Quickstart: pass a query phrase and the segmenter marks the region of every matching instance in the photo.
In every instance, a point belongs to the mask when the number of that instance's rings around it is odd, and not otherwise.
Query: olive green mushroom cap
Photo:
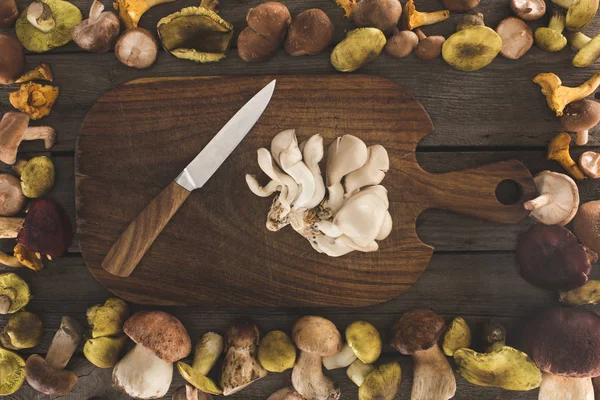
[[[334,49],[331,54],[330,60],[332,65],[340,72],[351,72],[356,70],[375,59],[382,51],[387,41],[383,32],[376,28],[367,27],[369,28],[360,28],[350,31],[347,35]]]
[[[17,275],[13,273],[4,273],[0,275],[0,314],[12,314],[24,308],[29,302],[31,298],[31,295],[29,287],[26,282]]]
[[[346,341],[358,359],[367,364],[374,363],[380,356],[382,348],[382,341],[378,330],[370,323],[363,321],[355,321],[347,327],[345,333]]]
[[[17,20],[15,28],[17,36],[19,40],[27,50],[38,53],[42,53],[69,43],[72,39],[71,30],[82,22],[83,17],[81,11],[74,5],[68,1],[60,0],[43,0],[43,2],[49,6],[52,12],[52,16],[55,21],[55,27],[48,32],[43,32],[30,23],[27,18],[27,7],[21,14]]]
[[[402,374],[400,365],[396,362],[389,362],[378,367],[367,376],[359,388],[358,397],[359,400],[393,400],[401,383],[401,378]]]
[[[551,52],[556,52],[561,50],[565,48],[567,44],[567,38],[560,32],[550,28],[546,27],[541,27],[536,30],[534,34],[535,40],[536,45],[544,50]]]
[[[51,159],[45,156],[37,156],[29,160],[25,165],[20,174],[21,182],[21,188],[24,195],[29,198],[40,198],[50,191],[54,185],[55,181],[55,167]]]
[[[126,335],[123,334],[119,336],[108,336],[92,338],[88,339],[84,345],[83,352],[87,360],[99,368],[113,368],[119,360],[127,343],[128,339]]]
[[[0,396],[6,396],[14,393],[21,387],[25,380],[26,370],[26,365],[24,360],[17,354],[9,350],[0,347]]]
[[[599,0],[575,0],[573,1],[559,0],[554,2],[559,5],[563,3],[571,3],[566,14],[566,28],[572,31],[577,31],[583,29],[593,19],[597,12],[599,7]]]
[[[223,393],[220,387],[210,378],[193,369],[189,364],[182,362],[177,362],[177,368],[182,377],[189,383],[196,388],[205,393],[216,395],[219,395]]]
[[[261,339],[258,349],[257,357],[261,365],[269,372],[281,372],[293,368],[296,360],[296,349],[293,343],[287,334],[281,331],[271,331]]]
[[[233,25],[223,19],[215,12],[203,7],[186,7],[179,11],[161,19],[157,26],[159,37],[165,50],[177,57],[203,63],[220,61],[227,55],[233,35]]]
[[[465,71],[475,71],[483,68],[490,64],[496,57],[502,49],[503,43],[500,37],[495,31],[488,27],[484,26],[474,26],[456,32],[445,41],[442,47],[442,56],[446,62],[458,70]]]
[[[25,349],[34,347],[39,343],[43,333],[43,326],[42,322],[38,316],[28,311],[19,311],[11,316],[0,334],[0,340],[3,346],[8,349],[15,350]]]

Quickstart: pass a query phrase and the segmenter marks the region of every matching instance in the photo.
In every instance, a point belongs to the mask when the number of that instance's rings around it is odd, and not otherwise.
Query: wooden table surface
[[[444,172],[511,158],[522,160],[534,173],[547,169],[561,171],[557,164],[545,160],[545,143],[560,130],[560,125],[531,79],[539,72],[555,72],[570,86],[579,85],[596,71],[598,65],[578,70],[569,64],[573,53],[569,48],[555,55],[534,48],[518,62],[498,58],[487,68],[471,74],[454,70],[441,59],[423,63],[412,56],[403,60],[394,60],[384,54],[359,72],[386,77],[409,89],[426,106],[437,132],[421,141],[417,157],[425,169],[434,172]],[[519,277],[513,252],[518,235],[530,227],[531,221],[511,226],[503,226],[441,211],[428,211],[418,220],[418,232],[423,241],[434,246],[436,251],[426,271],[414,286],[397,299],[374,307],[359,309],[279,309],[263,308],[241,309],[176,308],[164,309],[180,318],[194,339],[208,331],[223,332],[235,317],[248,316],[255,320],[264,332],[277,328],[289,331],[295,319],[304,314],[317,314],[332,319],[341,330],[353,320],[364,319],[376,325],[385,336],[402,312],[419,307],[432,308],[449,320],[458,315],[465,317],[476,334],[480,333],[482,321],[495,316],[507,326],[510,343],[515,342],[525,321],[539,311],[557,305],[557,295],[534,288]],[[135,78],[159,76],[294,74],[337,74],[329,62],[329,54],[293,58],[281,51],[267,63],[247,64],[239,59],[235,49],[220,63],[204,65],[177,59],[161,51],[155,66],[148,70],[138,71],[122,66],[111,53],[96,55],[85,53],[72,44],[46,54],[27,56],[27,67],[33,67],[44,61],[51,64],[61,93],[51,115],[40,122],[57,128],[59,141],[51,153],[57,168],[57,184],[50,196],[60,202],[75,222],[74,175],[74,147],[79,128],[86,113],[98,98],[108,90]],[[45,331],[42,343],[30,351],[44,353],[63,315],[71,315],[85,324],[85,311],[90,306],[104,301],[110,294],[88,273],[75,242],[67,255],[47,265],[41,272],[18,271],[30,284],[34,297],[27,309],[42,316]],[[93,368],[79,352],[69,366],[81,376],[77,387],[66,399],[86,399],[95,396],[117,399],[127,398],[110,387],[110,371]],[[293,15],[312,7],[322,8],[335,24],[335,40],[339,41],[351,25],[331,0],[284,0]],[[537,399],[537,392],[517,393],[474,386],[457,376],[457,399]],[[262,399],[289,382],[290,372],[271,375],[231,398],[237,399]],[[233,23],[237,32],[243,29],[246,11],[260,1],[222,0],[221,15]],[[196,0],[178,0],[174,3],[156,6],[144,15],[140,25],[153,30],[160,18],[185,6],[196,5]],[[403,380],[398,398],[409,399],[412,380],[412,361],[386,346],[382,360],[398,360],[403,368]],[[487,24],[492,27],[509,15],[508,0],[482,0],[479,10],[485,14]],[[357,388],[345,377],[344,369],[329,374],[342,386],[342,399],[356,399]],[[589,180],[580,185],[582,202],[600,198],[600,186]],[[460,15],[453,15],[450,21],[423,29],[428,34],[451,34]],[[23,144],[20,156],[26,158],[45,152],[41,142]],[[32,400],[46,398],[25,385],[11,399]],[[572,149],[575,155],[600,145],[600,134],[591,131],[589,146]],[[0,88],[0,110],[11,110],[7,95],[14,87]],[[423,10],[440,9],[437,0],[419,0],[416,5]],[[86,15],[93,0],[73,0]],[[596,21],[585,30],[590,36],[600,32],[600,24]],[[172,390],[183,384],[182,379],[175,373]],[[29,0],[16,0],[22,11]],[[11,249],[13,242],[1,243],[5,249]],[[544,19],[531,25],[536,27],[548,21]],[[211,91],[218,93],[219,87],[206,87]],[[114,137],[114,145],[119,146],[119,137]],[[6,318],[0,318],[0,325],[4,325]],[[133,311],[142,307],[131,305]]]

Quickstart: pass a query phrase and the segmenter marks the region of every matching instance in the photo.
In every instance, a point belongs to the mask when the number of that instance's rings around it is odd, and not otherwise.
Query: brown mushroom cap
[[[8,28],[14,23],[18,16],[18,11],[15,0],[2,0],[0,3],[0,28]]]
[[[568,291],[579,287],[585,284],[591,271],[591,265],[588,252],[578,241],[574,234],[564,227],[557,225],[548,225],[536,224],[528,231],[522,234],[519,238],[516,251],[517,255],[519,272],[523,278],[535,286],[544,289],[551,290]]]
[[[118,40],[115,46],[115,54],[118,60],[125,65],[134,68],[141,69],[148,68],[153,65],[156,60],[158,52],[158,46],[153,34],[142,28],[131,28],[124,32]]]
[[[542,312],[527,324],[522,337],[522,347],[542,371],[558,375],[573,377],[592,377],[600,375],[600,317],[592,312],[577,308],[554,308]]]
[[[18,39],[12,36],[0,34],[0,84],[7,85],[5,84],[10,84],[20,77],[24,69],[25,61],[24,49]]]
[[[600,178],[600,154],[592,151],[588,151],[581,154],[578,164],[582,171],[589,177],[593,179],[597,179]]]
[[[496,29],[497,34],[500,36],[503,42],[501,53],[505,58],[512,59],[518,59],[528,52],[534,42],[534,37],[531,28],[521,19],[514,17],[508,17],[499,23]]]
[[[133,314],[124,324],[123,327],[124,332],[137,344],[141,345],[151,351],[158,357],[167,362],[174,362],[183,358],[189,355],[191,351],[191,340],[184,326],[178,319],[171,315],[160,311],[144,311]]]
[[[373,27],[379,29],[385,33],[390,33],[397,25],[402,13],[402,6],[399,0],[361,0],[352,8],[352,19],[358,27]]]
[[[594,200],[581,205],[574,219],[573,226],[573,230],[581,242],[586,246],[596,252],[600,252],[600,200]]]
[[[18,112],[6,112],[0,122],[0,161],[1,161],[7,164],[14,164],[16,161],[16,155],[19,147],[29,123],[30,118],[27,114]]]
[[[238,37],[237,44],[239,57],[244,61],[249,62],[262,62],[266,61],[276,54],[283,42],[290,26],[292,19],[288,9],[284,4],[277,2],[265,2],[250,10],[246,18],[248,26],[244,28]]]
[[[37,354],[33,354],[26,360],[26,379],[29,385],[38,391],[49,396],[64,396],[71,392],[78,380],[78,376],[73,372],[66,370],[57,370],[49,366],[47,362]]]
[[[395,58],[402,58],[406,57],[412,53],[419,42],[417,34],[412,31],[406,30],[399,32],[387,40],[387,42],[384,48],[387,54]]]
[[[19,213],[23,208],[26,200],[21,190],[21,187],[19,179],[9,174],[0,174],[0,216],[13,216]]]
[[[544,0],[511,0],[510,6],[513,12],[520,18],[526,21],[531,21],[539,19],[545,15],[546,11],[546,4]]]
[[[250,321],[245,319],[241,319],[234,322],[228,329],[226,333],[227,342],[226,344],[226,348],[232,347],[239,348],[245,348],[258,346],[260,338],[260,333],[257,325]]]
[[[419,309],[404,313],[394,326],[392,330],[393,339],[391,345],[400,353],[406,355],[412,355],[416,352],[429,349],[436,345],[445,329],[446,325],[444,319],[432,310],[424,309]]]
[[[469,11],[475,8],[480,4],[480,0],[441,0],[441,2],[445,8],[452,12],[459,13],[464,13]]]
[[[293,325],[292,336],[293,340],[298,348],[305,352],[319,355],[324,357],[336,354],[341,350],[342,344],[341,334],[332,322],[324,318],[316,316],[303,316]]]
[[[442,47],[446,39],[442,36],[430,36],[425,39],[421,40],[415,49],[415,56],[422,60],[431,60],[439,57],[442,51]]]
[[[304,55],[308,54],[312,55],[320,53],[331,43],[334,31],[334,26],[326,13],[316,7],[302,12],[298,14],[290,26],[285,44],[285,50],[289,55],[294,56]]]
[[[596,126],[600,121],[600,103],[592,100],[584,99],[572,103],[566,106],[563,116],[561,118],[561,124],[564,129],[573,132],[588,130]]]

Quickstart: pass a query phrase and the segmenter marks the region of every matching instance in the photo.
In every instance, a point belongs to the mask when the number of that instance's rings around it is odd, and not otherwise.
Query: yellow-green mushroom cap
[[[180,374],[187,382],[202,392],[214,395],[218,395],[222,394],[221,388],[210,378],[202,374],[198,371],[193,369],[189,364],[180,361],[177,363],[177,367]]]
[[[26,365],[24,360],[17,354],[9,350],[0,347],[0,396],[6,396],[14,393],[21,387],[25,380]]]
[[[113,368],[119,360],[127,343],[127,336],[123,334],[115,337],[100,337],[88,339],[85,344],[83,350],[84,355],[89,362],[100,368]]]
[[[490,64],[496,57],[502,48],[503,43],[501,38],[495,31],[488,27],[484,26],[475,26],[457,32],[450,36],[444,43],[442,47],[442,56],[446,62],[458,70],[467,72],[479,70]]]
[[[82,13],[77,7],[68,1],[60,0],[43,0],[43,3],[47,4],[52,11],[52,16],[55,21],[55,26],[48,33],[43,32],[30,23],[27,18],[27,7],[21,14],[17,20],[15,26],[17,37],[24,47],[30,51],[38,53],[42,53],[69,43],[72,39],[71,32],[72,28],[78,25],[82,22]]]
[[[263,337],[259,344],[257,357],[263,368],[270,372],[281,372],[293,368],[296,360],[296,349],[293,343],[287,334],[281,331],[272,331]]]
[[[380,356],[382,348],[382,341],[378,330],[370,323],[363,321],[355,321],[346,328],[345,332],[346,342],[353,351],[357,358],[366,364],[374,363]]]
[[[3,346],[8,349],[15,350],[25,349],[34,347],[39,343],[43,333],[43,326],[42,322],[38,316],[28,311],[19,311],[11,316],[0,334],[0,340]]]
[[[347,35],[334,49],[331,54],[330,60],[332,65],[340,72],[351,72],[356,70],[375,59],[382,51],[387,41],[383,32],[376,28],[367,27],[369,28],[360,28],[350,31]]]
[[[193,366],[181,361],[177,363],[178,370],[182,377],[190,384],[202,392],[210,394],[219,395],[223,393],[221,388],[213,380],[207,376],[223,351],[224,341],[222,336],[213,332],[208,332],[202,336],[196,345],[194,351]]]
[[[566,16],[566,28],[572,31],[578,31],[582,29],[593,19],[597,12],[599,7],[599,0],[574,0],[568,9]]]
[[[397,392],[401,382],[401,378],[402,374],[400,365],[396,362],[389,362],[378,367],[367,376],[359,388],[358,395],[358,400],[393,400]]]
[[[466,321],[461,317],[457,317],[453,319],[445,333],[442,348],[445,355],[452,357],[454,352],[461,348],[470,348],[472,336],[471,331]]]
[[[90,336],[93,338],[118,335],[123,333],[123,327],[124,321],[129,317],[129,312],[127,304],[122,300],[118,298],[110,298],[102,305],[96,305],[91,307],[87,310],[86,315],[91,332]]]
[[[49,192],[55,184],[55,167],[51,159],[45,156],[37,156],[29,160],[22,169],[20,173],[21,183],[21,188],[24,195],[29,198],[40,198]]]
[[[29,287],[26,282],[14,273],[4,273],[0,275],[0,314],[12,314],[24,308],[29,302],[31,298],[31,295]]]
[[[566,47],[568,41],[566,37],[560,32],[550,28],[546,27],[541,27],[536,30],[534,34],[535,40],[536,45],[546,51],[551,52],[556,52],[560,51]]]

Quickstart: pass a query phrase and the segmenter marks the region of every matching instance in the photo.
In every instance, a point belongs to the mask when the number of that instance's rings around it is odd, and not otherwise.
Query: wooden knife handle
[[[112,247],[102,262],[102,268],[112,274],[122,277],[127,277],[131,274],[147,251],[166,225],[188,197],[191,192],[183,188],[175,182],[171,182],[138,216],[126,229]]]

